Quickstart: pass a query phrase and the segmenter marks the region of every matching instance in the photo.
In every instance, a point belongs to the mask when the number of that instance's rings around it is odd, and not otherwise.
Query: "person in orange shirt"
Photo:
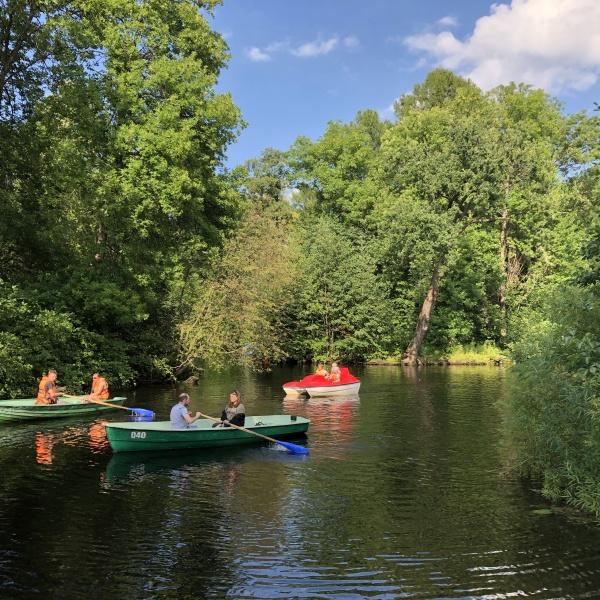
[[[56,404],[58,397],[62,395],[60,392],[64,391],[65,387],[57,388],[55,382],[57,375],[56,370],[51,369],[46,376],[43,376],[38,386],[38,390],[37,399],[35,403],[36,405],[43,404]]]
[[[105,378],[101,377],[98,373],[94,373],[92,377],[92,386],[91,391],[89,395],[85,397],[85,400],[104,400],[109,398],[109,391],[108,384]]]

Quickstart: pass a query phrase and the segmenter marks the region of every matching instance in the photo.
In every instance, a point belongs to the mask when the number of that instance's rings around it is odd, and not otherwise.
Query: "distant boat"
[[[174,450],[228,446],[261,442],[261,436],[282,439],[307,432],[310,422],[307,418],[290,415],[269,415],[265,416],[246,417],[244,429],[248,429],[251,433],[230,427],[213,428],[214,422],[208,419],[200,419],[194,422],[197,428],[173,429],[170,421],[124,422],[106,423],[106,432],[110,445],[115,452],[132,451],[141,451]]]
[[[340,367],[340,382],[334,383],[320,375],[309,375],[305,377],[300,381],[289,382],[283,385],[284,390],[288,396],[308,395],[311,397],[344,396],[357,394],[360,387],[360,380],[351,375],[346,367]]]
[[[0,400],[0,423],[21,421],[49,419],[69,417],[90,415],[112,409],[123,404],[125,397],[117,397],[102,401],[116,406],[114,407],[85,402],[81,399],[67,398],[59,398],[58,404],[35,404],[37,398]]]

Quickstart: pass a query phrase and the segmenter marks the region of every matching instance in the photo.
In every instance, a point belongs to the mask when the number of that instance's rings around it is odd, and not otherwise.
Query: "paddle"
[[[293,453],[300,454],[309,454],[309,450],[307,448],[300,446],[287,442],[285,442],[271,438],[251,430],[235,425],[230,423],[230,426],[234,428],[257,436],[282,446],[288,450]],[[216,422],[221,423],[221,419],[214,418],[200,413],[201,416],[208,419]]]
[[[106,406],[115,408],[119,408],[130,411],[136,414],[142,415],[147,417],[154,418],[155,415],[153,411],[145,409],[139,408],[130,408],[115,404],[104,402],[100,400],[94,399],[87,399],[87,401],[94,403],[100,404]],[[85,400],[84,397],[76,396],[62,393],[62,395],[69,398],[76,399],[83,401]]]

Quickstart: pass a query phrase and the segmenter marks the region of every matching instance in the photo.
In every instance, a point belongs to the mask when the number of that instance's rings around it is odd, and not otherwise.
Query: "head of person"
[[[188,394],[186,393],[182,393],[179,397],[179,403],[185,406],[186,406],[189,404],[190,398]]]
[[[57,373],[56,370],[52,369],[48,371],[48,379],[51,381],[55,381],[57,377]]]
[[[317,366],[317,368],[321,368],[320,369],[324,368],[324,363],[322,361],[318,361]]]
[[[92,376],[92,380],[95,381],[97,381],[99,378],[99,373],[94,373]]]
[[[337,362],[333,362],[332,365],[332,369],[337,369],[338,367],[338,366]]]
[[[230,392],[229,399],[230,404],[236,406],[241,403],[241,395],[239,391],[238,390],[234,390]]]

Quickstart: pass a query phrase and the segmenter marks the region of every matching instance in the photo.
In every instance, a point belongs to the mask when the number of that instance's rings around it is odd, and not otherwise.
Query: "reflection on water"
[[[52,451],[54,444],[54,436],[51,434],[45,435],[41,432],[37,432],[35,437],[36,459],[38,464],[51,464],[53,458]]]
[[[249,415],[295,414],[312,420],[305,442],[311,455],[292,455],[276,444],[260,443],[239,447],[163,453],[112,453],[105,437],[104,420],[126,420],[120,413],[91,422],[73,419],[60,423],[24,423],[0,428],[0,593],[2,599],[52,598],[233,598],[380,599],[403,598],[596,598],[600,587],[600,531],[586,520],[576,520],[569,511],[556,510],[530,489],[529,483],[503,474],[499,445],[499,416],[494,402],[503,394],[505,373],[501,368],[432,368],[366,367],[354,370],[362,382],[360,396],[308,399],[283,397],[281,384],[304,376],[302,369],[281,369],[260,373],[237,371],[209,374],[195,388],[142,388],[129,395],[131,404],[156,411],[158,420],[166,419],[181,390],[191,394],[190,409],[219,416],[231,388],[241,389]]]

